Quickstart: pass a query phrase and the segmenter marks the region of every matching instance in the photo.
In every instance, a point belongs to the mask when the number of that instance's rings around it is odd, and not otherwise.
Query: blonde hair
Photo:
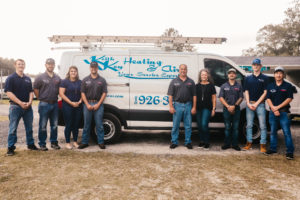
[[[78,69],[76,66],[70,66],[68,71],[66,75],[66,79],[69,79],[70,81],[70,73],[71,69],[75,69],[77,72],[77,76],[75,78],[76,81],[79,80]]]

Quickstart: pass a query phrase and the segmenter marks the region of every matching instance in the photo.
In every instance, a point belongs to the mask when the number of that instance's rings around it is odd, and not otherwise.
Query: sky
[[[185,0],[83,0],[4,0],[0,0],[0,58],[23,58],[26,63],[25,73],[35,74],[46,71],[44,65],[46,58],[53,57],[59,63],[60,57],[63,50],[51,50],[51,47],[59,46],[52,43],[47,39],[53,35],[107,35],[146,36],[160,36],[168,28],[172,27],[178,30],[183,36],[206,37],[227,37],[227,42],[220,45],[197,45],[197,51],[202,52],[216,53],[225,56],[240,56],[243,49],[256,46],[256,35],[258,30],[268,24],[280,24],[285,17],[284,11],[293,5],[291,0]]]

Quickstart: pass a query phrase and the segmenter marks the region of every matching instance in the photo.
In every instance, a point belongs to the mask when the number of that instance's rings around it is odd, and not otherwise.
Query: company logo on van
[[[111,70],[118,73],[118,76],[133,79],[173,79],[177,77],[179,71],[178,67],[171,65],[164,65],[162,60],[155,60],[148,58],[144,58],[136,59],[133,57],[124,57],[124,60],[116,60],[116,58],[109,56],[104,55],[104,56],[99,57],[95,56],[91,56],[89,60],[85,58],[84,63],[89,64],[92,62],[97,62],[99,65],[99,70],[102,71],[107,70]],[[135,65],[139,65],[146,66],[146,70],[145,68],[141,68],[141,71],[134,73],[127,73],[123,71],[124,67],[127,63],[131,66]]]

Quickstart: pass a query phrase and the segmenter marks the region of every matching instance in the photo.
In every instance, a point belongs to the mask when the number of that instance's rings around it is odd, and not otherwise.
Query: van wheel
[[[118,141],[121,135],[121,124],[118,118],[114,115],[110,113],[104,113],[103,120],[104,138],[105,143],[114,143]],[[93,127],[91,130],[91,135],[93,140],[97,142],[97,138],[95,126],[94,124]]]
[[[255,143],[259,142],[260,137],[261,135],[261,131],[259,127],[259,124],[258,119],[254,119],[254,121],[252,131],[252,137],[253,143]],[[246,120],[243,124],[242,129],[243,135],[245,139],[245,141],[247,141],[247,137],[246,128],[247,124]]]

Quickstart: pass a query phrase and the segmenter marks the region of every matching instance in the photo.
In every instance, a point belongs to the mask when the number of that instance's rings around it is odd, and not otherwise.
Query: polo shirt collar
[[[232,85],[228,82],[230,81],[227,81],[227,84],[230,86],[236,86],[237,85],[237,81],[235,80],[234,84]]]
[[[253,77],[258,78],[262,76],[262,75],[261,71],[260,74],[257,76],[254,75],[254,72],[252,75]]]
[[[186,80],[184,81],[181,79],[180,78],[178,74],[177,79],[182,82],[188,81],[189,77],[187,76]]]
[[[97,77],[96,78],[92,78],[91,74],[88,76],[92,79],[96,79],[100,77],[100,76],[97,72]]]
[[[44,72],[45,76],[46,76],[50,78],[54,78],[56,75],[53,71],[53,77],[49,76],[49,73],[48,75],[47,71]]]

